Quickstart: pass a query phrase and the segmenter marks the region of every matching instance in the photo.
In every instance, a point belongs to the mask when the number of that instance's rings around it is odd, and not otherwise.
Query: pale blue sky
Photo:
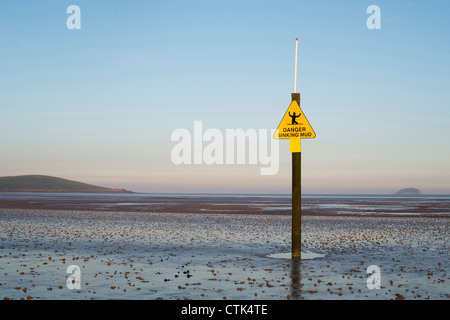
[[[304,193],[392,193],[403,187],[416,187],[429,194],[439,193],[450,194],[450,44],[449,3],[442,1],[365,1],[361,0],[285,1],[61,1],[0,1],[0,176],[28,174],[47,174],[96,184],[145,192],[208,192],[289,193],[291,168],[288,141],[281,141],[279,174],[272,176],[260,176],[260,165],[174,166],[169,154],[175,143],[169,138],[176,128],[193,129],[193,120],[202,120],[204,128],[275,129],[288,107],[293,86],[295,37],[299,37],[298,91],[302,94],[301,106],[318,136],[302,143],[302,184]],[[81,30],[68,30],[66,7],[76,3],[81,9]],[[368,30],[366,8],[374,3],[381,8],[381,30]]]

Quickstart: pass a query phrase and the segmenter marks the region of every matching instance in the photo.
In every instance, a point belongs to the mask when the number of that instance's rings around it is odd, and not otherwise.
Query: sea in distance
[[[302,260],[290,260],[291,240],[291,195],[256,194],[252,195],[222,194],[144,194],[0,193],[0,299],[69,300],[109,299],[170,300],[241,300],[344,299],[377,300],[403,299],[412,300],[450,300],[450,195],[399,196],[383,195],[302,195]],[[370,276],[378,276],[380,286],[375,288]],[[377,267],[378,273],[372,275],[373,266]]]
[[[70,193],[14,193],[0,192],[0,207],[9,207],[43,209],[47,208],[60,209],[131,211],[202,213],[270,214],[291,214],[291,194],[182,194],[144,193],[122,194]],[[408,216],[412,215],[429,216],[450,216],[450,195],[431,195],[409,196],[387,195],[322,195],[308,194],[302,196],[302,214],[309,215],[393,215]]]

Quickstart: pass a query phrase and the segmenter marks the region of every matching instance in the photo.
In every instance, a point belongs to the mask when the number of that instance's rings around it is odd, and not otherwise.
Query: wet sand
[[[299,299],[450,299],[449,230],[448,202],[407,201],[402,205],[398,199],[339,203],[339,199],[310,199],[310,203],[304,203],[306,212],[302,218],[302,248],[305,253],[317,254],[319,258],[297,261],[269,256],[290,251],[290,216],[289,199],[273,201],[267,198],[242,199],[232,202],[225,199],[205,199],[165,196],[134,202],[102,198],[72,201],[69,196],[54,200],[44,197],[23,201],[2,198],[0,202],[0,299],[168,299],[272,299],[276,300]],[[77,265],[81,270],[81,288],[71,290],[66,287],[67,269],[71,265]],[[367,268],[372,265],[380,266],[381,289],[368,289],[367,284]]]
[[[171,213],[201,213],[281,215],[291,215],[291,196],[258,195],[250,196],[226,195],[184,195],[130,194],[117,195],[105,194],[96,194],[6,193],[0,193],[0,208],[33,209],[60,210],[134,212]],[[378,217],[398,215],[412,217],[416,216],[427,217],[437,217],[450,216],[450,197],[446,196],[426,197],[398,197],[348,196],[302,196],[302,216],[374,216]]]

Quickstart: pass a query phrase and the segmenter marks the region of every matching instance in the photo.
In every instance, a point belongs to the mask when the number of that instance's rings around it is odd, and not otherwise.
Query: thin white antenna
[[[296,93],[297,85],[297,62],[298,46],[298,38],[296,38],[296,42],[295,55],[295,69],[294,86],[294,93]]]

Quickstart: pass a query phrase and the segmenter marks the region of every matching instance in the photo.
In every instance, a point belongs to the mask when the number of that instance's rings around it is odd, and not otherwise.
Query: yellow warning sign
[[[306,117],[300,108],[300,107],[296,101],[292,101],[287,111],[281,121],[274,136],[275,139],[282,139],[301,138],[299,139],[315,138],[316,134],[309,123]]]
[[[300,139],[309,139],[317,137],[303,112],[300,107],[298,103],[294,100],[290,105],[275,133],[274,136],[275,139],[290,139],[290,146],[291,152],[300,152]]]

